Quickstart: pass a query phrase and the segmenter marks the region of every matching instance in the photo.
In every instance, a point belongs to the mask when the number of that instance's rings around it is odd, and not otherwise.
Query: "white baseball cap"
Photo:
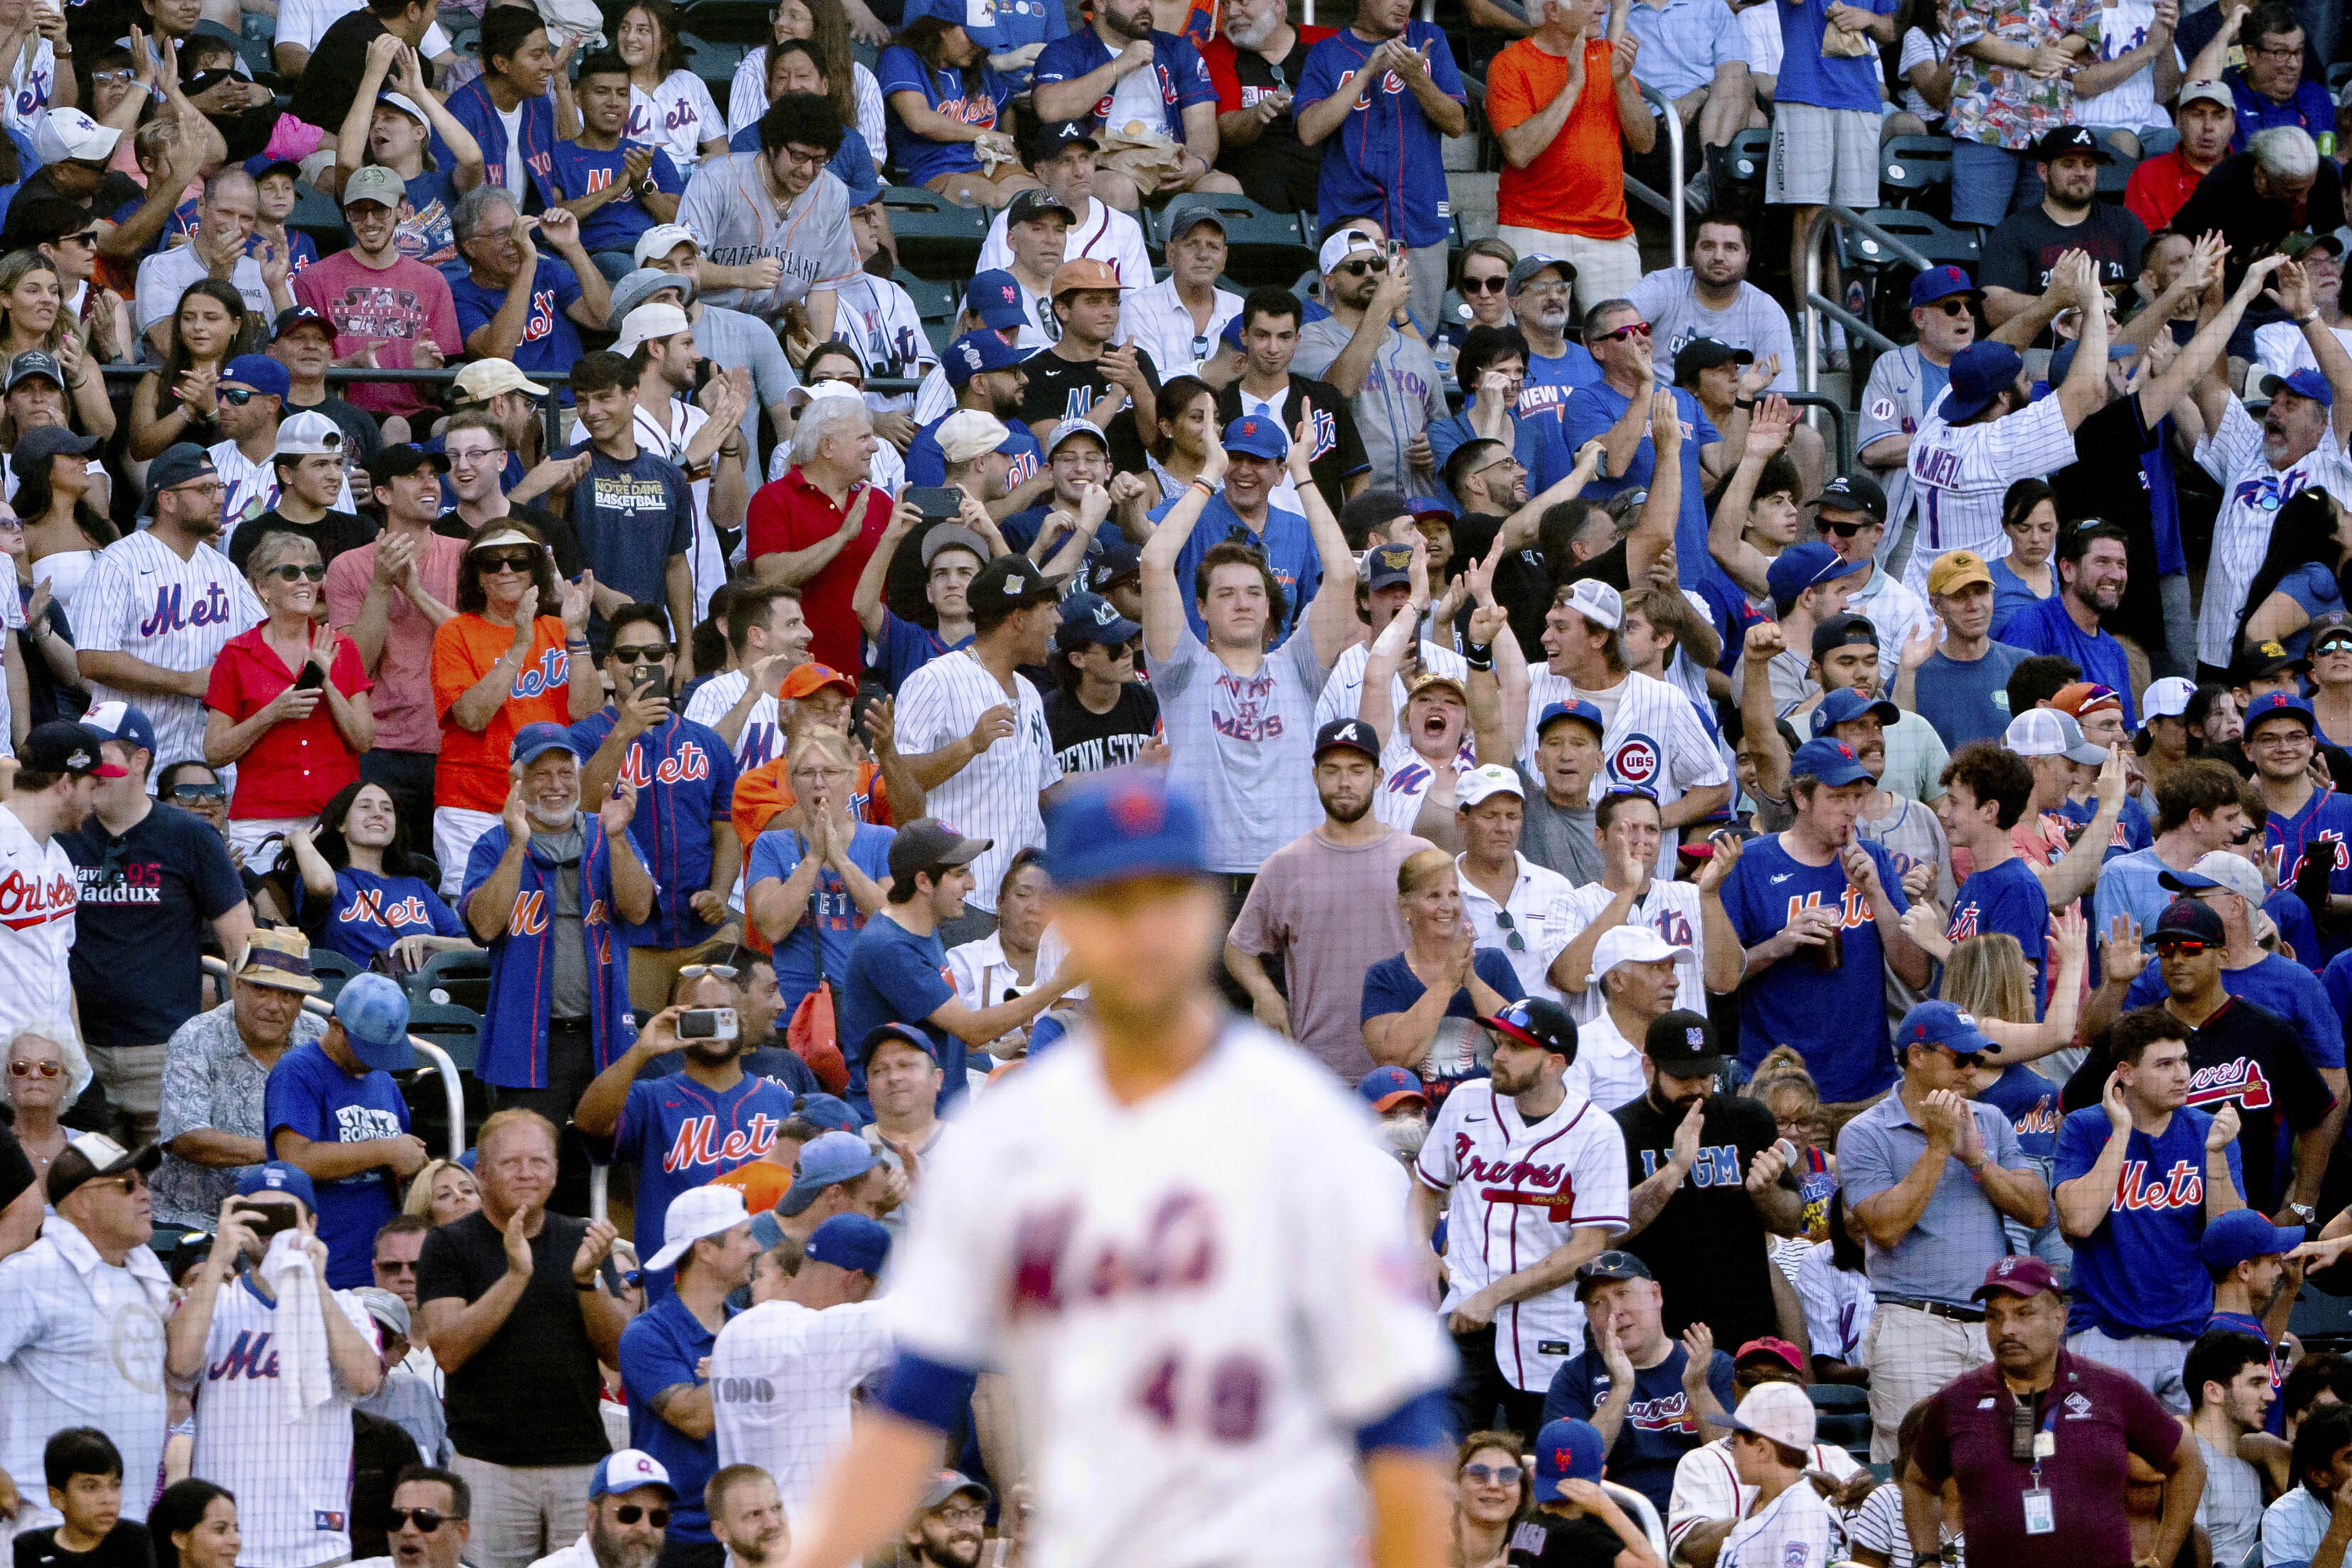
[[[1594,578],[1583,578],[1570,586],[1567,605],[1593,621],[1612,629],[1621,628],[1623,616],[1622,599],[1618,591],[1607,584]]]
[[[1668,943],[1648,925],[1620,925],[1604,933],[1595,944],[1588,984],[1596,984],[1614,967],[1626,963],[1648,963],[1691,957],[1692,948]]]
[[[320,454],[344,455],[345,438],[341,426],[328,416],[310,410],[303,410],[282,420],[278,429],[274,451],[276,455],[301,456]]]
[[[118,128],[102,125],[77,108],[54,108],[47,110],[35,129],[33,138],[39,163],[46,164],[69,160],[100,161],[110,158],[122,133]]]
[[[690,331],[692,323],[678,306],[667,303],[651,303],[638,306],[623,320],[613,352],[626,356],[646,342]]]
[[[994,416],[981,410],[962,409],[950,414],[940,424],[934,437],[948,463],[965,463],[997,448],[1009,436],[1009,427]]]
[[[2139,704],[2143,728],[2152,719],[2183,717],[2196,689],[2194,682],[2183,678],[2172,677],[2154,680],[2141,694]]]
[[[647,266],[655,258],[666,258],[680,244],[692,244],[699,250],[699,242],[691,231],[679,224],[656,225],[640,235],[634,247],[633,258],[638,267]]]
[[[2106,751],[2086,742],[2074,717],[2056,709],[2038,708],[2015,716],[2004,732],[2003,746],[2021,757],[2057,755],[2084,765],[2099,765],[2106,760]]]
[[[2184,108],[2190,102],[2200,100],[2214,102],[2235,112],[2235,102],[2230,89],[2220,81],[2208,79],[2184,82],[2179,89],[2175,101],[2176,107]]]
[[[1458,808],[1468,808],[1497,795],[1506,795],[1523,799],[1525,793],[1516,769],[1497,764],[1484,764],[1460,775],[1455,785]]]
[[[423,110],[410,98],[404,94],[394,91],[384,91],[380,93],[379,103],[392,106],[411,117],[420,124],[429,127],[431,122]]]
[[[1815,1441],[1817,1424],[1815,1408],[1805,1388],[1790,1383],[1767,1383],[1751,1389],[1739,1404],[1728,1423],[1732,1429],[1759,1436],[1800,1451],[1809,1450]]]
[[[1332,235],[1324,241],[1318,252],[1320,270],[1327,274],[1334,270],[1354,254],[1363,252],[1385,255],[1384,248],[1379,241],[1360,230],[1349,228]]]
[[[728,1186],[709,1185],[689,1189],[672,1202],[665,1215],[663,1247],[646,1262],[646,1268],[654,1270],[670,1269],[690,1248],[695,1241],[725,1233],[750,1220],[741,1190]]]

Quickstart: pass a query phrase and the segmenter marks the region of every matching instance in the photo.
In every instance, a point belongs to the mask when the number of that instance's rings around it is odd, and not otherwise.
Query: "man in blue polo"
[[[409,1132],[410,1116],[404,1099],[390,1075],[414,1066],[414,1052],[406,1036],[409,1010],[405,993],[389,977],[364,973],[348,981],[337,996],[333,1018],[320,1039],[292,1048],[270,1073],[264,1089],[264,1121],[271,1155],[304,1172],[318,1191],[314,1212],[319,1237],[328,1246],[327,1283],[339,1289],[373,1284],[373,1244],[376,1230],[400,1208],[402,1187],[426,1162],[425,1142]]]
[[[1229,541],[1245,543],[1262,552],[1283,594],[1284,603],[1274,608],[1270,638],[1276,645],[1288,637],[1305,604],[1312,599],[1321,584],[1320,558],[1305,516],[1273,504],[1272,494],[1286,477],[1290,442],[1278,419],[1252,414],[1229,422],[1222,438],[1228,462],[1223,489],[1206,503],[1175,564],[1176,581],[1185,591],[1185,612],[1194,635],[1205,638],[1206,626],[1191,589],[1198,567],[1211,548]],[[1154,508],[1150,517],[1157,524],[1182,498]]]
[[[950,413],[968,408],[989,414],[1009,426],[1005,449],[1016,458],[1006,478],[1008,512],[1024,508],[1045,493],[1045,485],[1035,485],[1024,495],[1021,488],[1042,473],[1045,457],[1034,435],[1020,416],[1028,378],[1020,367],[1034,351],[1007,342],[997,331],[982,329],[956,339],[940,357],[940,368],[955,395],[954,405],[919,430],[905,453],[908,485],[937,486],[945,484],[946,460],[938,440],[939,426]]]

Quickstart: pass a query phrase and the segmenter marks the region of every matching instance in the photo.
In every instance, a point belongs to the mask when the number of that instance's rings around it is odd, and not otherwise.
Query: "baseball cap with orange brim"
[[[786,700],[799,700],[828,688],[836,689],[853,700],[857,692],[855,681],[844,674],[820,663],[810,662],[798,666],[787,674],[781,685],[780,695]]]

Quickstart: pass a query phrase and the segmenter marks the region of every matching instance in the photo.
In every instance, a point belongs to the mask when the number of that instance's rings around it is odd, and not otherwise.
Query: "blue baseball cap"
[[[156,744],[151,719],[142,710],[121,700],[111,700],[93,706],[81,719],[80,723],[104,740],[115,740],[129,747],[154,752]]]
[[[2315,719],[2313,708],[2300,697],[2288,691],[2273,691],[2256,698],[2248,706],[2242,722],[2242,732],[2250,738],[2257,722],[2284,713],[2300,720],[2307,731],[2316,731]]]
[[[1913,1045],[1943,1046],[1960,1057],[1995,1049],[1993,1042],[1979,1029],[1973,1016],[1951,1002],[1929,1001],[1915,1005],[1905,1015],[1895,1032],[1895,1046],[1897,1062],[1901,1062],[1905,1051]]]
[[[249,388],[257,393],[286,398],[290,393],[290,372],[282,363],[267,355],[248,354],[230,359],[219,378],[221,385],[235,384]]]
[[[653,1457],[636,1448],[624,1448],[610,1454],[599,1461],[592,1477],[590,1498],[624,1494],[647,1486],[666,1493],[675,1502],[680,1496],[666,1468]]]
[[[2219,1278],[2239,1264],[2258,1258],[2283,1254],[2304,1243],[2304,1231],[2275,1226],[2257,1209],[2245,1208],[2232,1211],[2208,1223],[2199,1243],[2199,1255],[2210,1273]]]
[[[543,720],[525,725],[516,733],[511,752],[512,763],[519,767],[525,767],[551,750],[562,749],[578,759],[578,752],[565,726]]]
[[[1543,1426],[1537,1438],[1534,1496],[1538,1501],[1556,1500],[1563,1497],[1562,1482],[1571,1479],[1597,1481],[1601,1475],[1606,1448],[1596,1428],[1585,1421],[1571,1418],[1551,1421]]]
[[[1120,541],[1098,542],[1096,553],[1086,568],[1086,585],[1088,591],[1098,595],[1125,578],[1140,574],[1139,551],[1131,543]]]
[[[1006,343],[994,331],[982,331],[968,333],[955,340],[941,359],[942,371],[950,384],[961,389],[976,374],[1015,367],[1029,356],[1029,351]]]
[[[1949,389],[1941,406],[1941,417],[1954,424],[1972,417],[1992,405],[2001,393],[2014,385],[2022,368],[2022,360],[2016,351],[1998,342],[1975,342],[1954,356],[1949,368]]]
[[[1584,724],[1591,730],[1598,739],[1606,733],[1606,723],[1596,706],[1580,699],[1563,702],[1552,702],[1543,709],[1538,720],[1537,733],[1539,742],[1553,723],[1562,721],[1574,721]]]
[[[1410,566],[1413,552],[1409,545],[1391,543],[1375,546],[1367,552],[1365,559],[1367,590],[1375,593],[1388,587],[1410,584],[1411,577]]]
[[[1934,303],[1956,294],[1981,297],[1981,291],[1975,287],[1966,271],[1955,265],[1929,268],[1915,276],[1909,289],[1908,306],[1915,309]]]
[[[1859,761],[1853,748],[1844,742],[1822,736],[1802,743],[1790,757],[1789,770],[1791,776],[1811,776],[1832,787],[1875,781]]]
[[[415,1052],[408,1039],[409,1005],[406,994],[398,984],[383,974],[360,973],[343,984],[333,1004],[334,1018],[341,1025],[355,1056],[369,1068],[403,1072],[415,1065]]]
[[[1290,443],[1278,420],[1264,416],[1245,416],[1230,422],[1223,434],[1223,445],[1227,453],[1240,453],[1276,462],[1286,460]]]
[[[890,1232],[880,1223],[864,1215],[842,1214],[828,1218],[814,1229],[804,1247],[804,1256],[810,1260],[829,1264],[848,1271],[877,1276],[888,1257],[892,1246]]]
[[[1050,815],[1047,825],[1046,865],[1055,889],[1066,892],[1153,875],[1198,876],[1205,870],[1204,833],[1199,810],[1188,795],[1170,788],[1163,773],[1124,769],[1087,776],[1077,784]]]
[[[979,271],[967,286],[964,298],[965,309],[978,315],[987,328],[996,331],[1023,326],[1026,320],[1021,290],[1012,272],[1002,268]]]
[[[1243,324],[1245,312],[1236,312],[1225,324],[1221,334],[1222,341],[1229,347],[1236,351],[1244,351]]]
[[[1895,704],[1884,699],[1872,700],[1851,688],[1837,688],[1825,694],[1811,716],[1811,732],[1816,737],[1823,736],[1836,725],[1874,713],[1889,729],[1901,721],[1902,711]]]
[[[1768,593],[1776,600],[1792,600],[1806,589],[1849,575],[1861,568],[1842,559],[1828,544],[1811,540],[1790,546],[1774,558],[1768,569]]]
[[[1070,594],[1062,603],[1061,618],[1055,636],[1056,644],[1066,652],[1088,644],[1118,648],[1139,637],[1141,629],[1138,623],[1122,616],[1107,599],[1090,592]]]
[[[2260,388],[2266,397],[2275,397],[2282,390],[2313,401],[2324,406],[2333,407],[2333,394],[2331,386],[2321,372],[2315,368],[2305,368],[2283,378],[2274,374],[2263,376]]]
[[[830,1131],[856,1132],[861,1124],[857,1116],[845,1101],[834,1095],[820,1092],[803,1095],[794,1107],[793,1115]]]
[[[903,1023],[887,1022],[873,1028],[858,1045],[857,1058],[860,1062],[869,1064],[875,1053],[886,1043],[896,1041],[914,1047],[936,1063],[938,1057],[937,1048],[920,1029]]]
[[[2065,380],[2077,355],[2080,340],[2069,340],[2053,353],[2046,369],[2045,381],[2053,388]],[[2110,362],[2124,360],[2138,353],[2137,346],[2127,342],[2110,342],[2107,356]]]
[[[315,1189],[310,1177],[299,1167],[282,1161],[273,1161],[247,1168],[236,1183],[236,1193],[242,1197],[271,1193],[282,1193],[298,1199],[313,1215],[318,1211]]]
[[[1426,1108],[1427,1095],[1421,1079],[1408,1069],[1392,1066],[1376,1068],[1360,1080],[1356,1091],[1375,1111],[1385,1112],[1406,1100],[1418,1100]]]
[[[877,1157],[862,1138],[850,1131],[828,1131],[801,1148],[792,1184],[774,1207],[786,1217],[804,1212],[824,1188],[860,1178],[877,1163]]]

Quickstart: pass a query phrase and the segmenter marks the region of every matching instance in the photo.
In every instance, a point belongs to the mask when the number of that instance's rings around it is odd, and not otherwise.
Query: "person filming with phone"
[[[649,1012],[663,1006],[677,973],[692,953],[722,935],[733,939],[728,900],[741,865],[741,849],[730,817],[739,767],[731,745],[713,729],[683,717],[677,710],[673,682],[677,649],[666,612],[642,602],[617,608],[606,621],[604,668],[614,694],[600,709],[572,725],[572,747],[583,759],[580,785],[584,798],[601,799],[625,776],[641,797],[628,831],[641,859],[656,879],[651,918],[620,927],[629,947],[628,987],[632,1007]]]

